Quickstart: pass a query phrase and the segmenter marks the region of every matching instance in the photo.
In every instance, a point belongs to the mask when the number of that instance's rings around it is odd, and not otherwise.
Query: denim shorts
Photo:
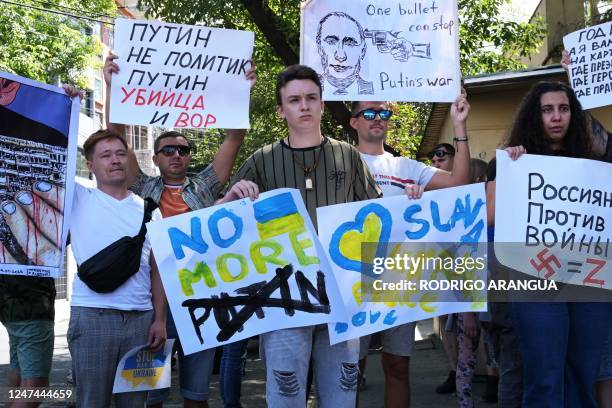
[[[29,320],[25,321],[8,322],[4,324],[9,336],[10,356],[10,368],[20,370],[21,379],[49,378],[52,360],[54,343],[54,322],[49,320]]]
[[[602,355],[599,374],[598,379],[601,380],[612,379],[612,322],[609,326],[606,344],[605,343]]]
[[[409,323],[394,327],[381,332],[381,336],[383,352],[397,356],[410,357],[413,352],[415,340],[415,336],[416,322]],[[360,359],[367,357],[372,334],[360,337]]]

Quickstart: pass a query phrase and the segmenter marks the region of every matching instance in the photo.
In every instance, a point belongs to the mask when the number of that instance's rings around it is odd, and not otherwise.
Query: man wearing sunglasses
[[[452,105],[451,112],[457,146],[457,158],[451,172],[435,168],[405,157],[395,157],[384,150],[384,143],[387,133],[389,120],[393,113],[388,102],[373,102],[369,101],[353,102],[350,124],[358,133],[358,149],[363,159],[367,164],[373,177],[383,192],[384,197],[406,194],[410,198],[420,198],[424,190],[430,190],[456,186],[469,183],[470,173],[470,157],[465,124],[470,107],[463,93]],[[385,376],[385,407],[409,407],[410,396],[409,365],[414,343],[414,334],[416,323],[408,323],[387,330],[381,333],[383,346],[382,363]],[[365,336],[361,338],[360,355],[360,377],[364,370],[371,336]]]
[[[159,168],[160,176],[151,177],[143,173],[138,164],[134,153],[131,149],[128,182],[132,191],[142,197],[150,197],[157,203],[164,218],[212,206],[229,176],[245,134],[245,130],[228,130],[225,140],[215,155],[212,163],[197,174],[187,174],[190,161],[191,146],[185,136],[175,131],[163,132],[154,142],[153,162]],[[184,407],[206,407],[209,396],[209,381],[213,369],[215,349],[206,350],[185,356],[180,345],[176,328],[171,314],[168,309],[167,328],[168,338],[176,338],[179,351],[180,383],[181,394],[184,400]],[[147,407],[162,407],[164,401],[170,393],[170,388],[150,391],[147,400]],[[119,67],[114,61],[117,57],[111,53],[105,61],[104,74],[107,85],[107,92],[110,92],[112,74],[119,72]],[[254,86],[256,79],[255,68],[251,67],[245,74],[246,79]],[[124,134],[124,126],[109,123],[107,127],[120,134]]]
[[[432,162],[432,166],[446,171],[452,171],[454,162],[455,148],[451,144],[445,143],[441,143],[436,145],[433,150],[429,152],[427,156]]]

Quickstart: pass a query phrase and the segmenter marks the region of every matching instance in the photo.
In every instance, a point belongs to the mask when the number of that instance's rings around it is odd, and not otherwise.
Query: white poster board
[[[320,228],[319,235],[323,246],[327,252],[347,310],[348,319],[329,324],[330,339],[332,344],[384,330],[403,324],[450,313],[486,310],[485,298],[467,302],[454,301],[455,297],[446,298],[442,292],[422,289],[422,282],[438,279],[454,279],[486,282],[486,260],[479,259],[479,267],[469,267],[460,272],[458,268],[443,271],[421,266],[411,267],[419,259],[446,259],[446,251],[426,250],[425,257],[412,243],[457,243],[469,247],[472,243],[484,250],[486,241],[486,207],[483,183],[428,192],[420,200],[409,200],[405,195],[322,207],[317,209],[317,220],[326,228]],[[407,267],[397,269],[402,278],[401,283],[405,281],[414,282],[414,286],[408,284],[397,290],[381,291],[378,300],[376,292],[371,294],[372,303],[365,301],[363,290],[364,258],[362,245],[366,242],[376,243],[377,257],[381,248],[383,256],[391,259],[399,254],[402,259],[408,258]],[[393,292],[409,298],[404,301],[394,301],[385,297]],[[384,247],[387,242],[396,247],[401,243],[403,254],[392,249],[386,254]],[[486,257],[486,253],[472,255],[474,259]],[[455,252],[463,255],[463,249]]]
[[[141,391],[146,391],[171,387],[171,361],[174,339],[168,339],[160,350],[156,352],[149,350],[148,345],[144,345],[136,347],[128,351],[120,360],[117,368],[113,388],[113,393],[119,393]]]
[[[113,76],[111,91],[110,122],[115,123],[142,125],[152,125],[169,128],[249,128],[249,105],[250,85],[244,74],[251,66],[254,38],[253,32],[174,24],[151,20],[137,20],[120,18],[115,21],[114,42],[120,72]]]
[[[455,0],[416,2],[401,2],[385,0],[310,0],[302,4],[301,26],[300,61],[317,71],[322,79],[324,100],[352,101],[357,100],[376,101],[453,102],[460,93],[461,79],[459,63],[457,4]]]
[[[612,104],[612,22],[607,22],[596,26],[588,27],[571,33],[563,37],[564,46],[571,58],[569,70],[570,82],[584,110]]]
[[[527,274],[570,284],[612,289],[612,187],[612,164],[590,160],[525,154],[515,161],[511,160],[505,151],[497,150],[495,229],[495,252],[501,264]]]
[[[79,98],[68,98],[63,89],[7,73],[0,73],[0,274],[58,278],[63,266],[65,244],[68,232],[74,185],[78,131]]]
[[[343,303],[330,266],[317,237],[299,191],[292,189],[280,189],[263,193],[255,202],[245,199],[184,214],[147,224],[148,232],[169,304],[185,354],[189,354],[278,329],[315,325],[339,320],[345,317]]]

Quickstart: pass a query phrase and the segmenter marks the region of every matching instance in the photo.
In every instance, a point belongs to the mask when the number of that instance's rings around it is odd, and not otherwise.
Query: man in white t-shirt
[[[113,292],[99,293],[91,289],[77,276],[74,277],[70,320],[67,336],[76,388],[77,406],[89,408],[106,407],[110,405],[115,374],[119,360],[129,349],[146,344],[154,351],[160,349],[166,339],[166,301],[158,271],[151,254],[150,242],[146,239],[141,253],[139,270]],[[89,188],[76,183],[73,203],[70,229],[72,250],[79,266],[110,244],[125,236],[135,237],[141,228],[144,215],[144,201],[126,188],[127,144],[123,138],[109,130],[100,130],[89,137],[83,147],[89,170],[96,176],[97,188]],[[116,393],[114,400],[116,407],[143,407],[146,399],[146,392]]]
[[[367,101],[353,102],[350,124],[358,133],[358,149],[363,159],[367,164],[373,177],[383,192],[383,197],[405,194],[410,198],[420,198],[424,190],[430,190],[456,186],[469,183],[470,173],[470,157],[465,122],[470,108],[464,94],[452,104],[451,111],[457,148],[454,164],[451,172],[444,171],[404,157],[395,157],[384,151],[384,143],[388,127],[388,121],[392,114],[388,103]],[[410,405],[409,363],[414,345],[414,334],[416,323],[409,323],[389,329],[381,333],[383,349],[382,361],[385,378],[385,407],[405,407]],[[371,336],[365,336],[361,338],[360,357],[360,373],[364,369]]]

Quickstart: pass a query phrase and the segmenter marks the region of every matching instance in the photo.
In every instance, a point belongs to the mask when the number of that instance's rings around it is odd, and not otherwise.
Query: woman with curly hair
[[[583,302],[561,302],[517,302],[512,304],[512,315],[515,329],[518,333],[520,349],[523,359],[523,408],[596,407],[595,388],[603,348],[612,312],[611,303]],[[506,150],[514,160],[524,153],[588,159],[595,159],[588,130],[588,120],[572,89],[565,84],[554,82],[543,82],[535,85],[525,97],[520,107],[506,144]]]

